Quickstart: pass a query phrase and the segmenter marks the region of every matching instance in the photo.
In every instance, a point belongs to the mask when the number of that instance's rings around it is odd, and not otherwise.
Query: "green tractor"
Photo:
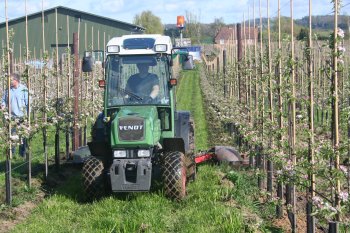
[[[104,88],[104,110],[98,117],[92,129],[92,141],[88,143],[91,155],[84,163],[82,170],[84,190],[89,198],[93,199],[101,196],[108,192],[140,192],[149,191],[153,182],[157,180],[163,184],[165,194],[172,199],[181,200],[186,196],[186,184],[195,177],[196,166],[194,159],[194,131],[190,113],[186,111],[176,111],[175,92],[176,79],[172,77],[173,58],[177,55],[172,45],[170,37],[158,35],[129,35],[113,38],[107,43],[104,63],[105,75],[104,79],[99,81],[99,85]],[[92,71],[93,58],[85,56],[83,62],[83,71],[88,72]],[[179,52],[180,56],[184,54]]]

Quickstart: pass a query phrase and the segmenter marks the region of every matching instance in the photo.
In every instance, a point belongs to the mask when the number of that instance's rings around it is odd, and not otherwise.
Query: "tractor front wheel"
[[[183,153],[176,151],[171,152],[167,152],[164,156],[163,165],[163,181],[165,193],[168,197],[172,199],[179,200],[183,199],[186,195],[186,168],[185,157]]]
[[[102,161],[98,159],[95,157],[90,157],[90,158],[86,160],[83,166],[82,170],[82,174],[84,190],[89,200],[90,199],[95,199],[100,197],[103,196],[105,188],[104,186],[103,171],[104,167]]]

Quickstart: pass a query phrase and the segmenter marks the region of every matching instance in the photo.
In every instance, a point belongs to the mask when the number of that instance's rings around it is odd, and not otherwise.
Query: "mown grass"
[[[177,110],[188,110],[191,112],[191,116],[195,119],[195,144],[197,150],[208,150],[208,130],[204,108],[202,99],[202,95],[200,87],[200,80],[198,68],[194,70],[183,71],[181,79],[177,88]]]
[[[228,191],[226,188],[220,185],[220,179],[216,174],[217,168],[208,165],[199,167],[198,177],[197,181],[189,185],[187,198],[181,202],[172,201],[164,197],[161,191],[146,193],[135,193],[123,195],[113,195],[91,203],[82,202],[82,194],[80,185],[80,177],[76,176],[49,198],[45,199],[43,203],[38,206],[30,217],[24,222],[16,227],[13,232],[244,232],[245,226],[238,209],[234,209],[224,204],[223,198]]]

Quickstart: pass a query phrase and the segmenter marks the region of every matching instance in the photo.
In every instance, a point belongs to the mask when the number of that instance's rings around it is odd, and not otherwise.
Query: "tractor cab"
[[[106,94],[106,98],[107,108],[111,108],[124,105],[170,105],[170,92],[171,88],[170,83],[170,70],[169,66],[171,57],[171,52],[172,46],[169,37],[157,35],[130,35],[112,39],[107,45],[107,58],[105,63],[106,69],[106,81],[107,85]]]
[[[121,56],[112,54],[107,57],[106,64],[106,82],[107,80],[106,98],[107,108],[111,108],[124,105],[170,105],[170,100],[169,71],[168,56],[150,55],[143,55]]]

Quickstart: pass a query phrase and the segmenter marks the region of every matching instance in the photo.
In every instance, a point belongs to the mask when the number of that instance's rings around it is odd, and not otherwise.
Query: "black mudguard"
[[[92,138],[92,142],[88,142],[89,149],[92,155],[98,157],[104,157],[110,153],[111,152],[110,147],[106,139],[106,126],[104,122],[103,123],[104,114],[100,113],[97,118],[93,126],[91,134]]]
[[[165,138],[163,141],[163,147],[164,151],[177,151],[181,152],[185,154],[185,144],[183,138]]]
[[[172,151],[179,151],[185,153],[183,154],[188,153],[191,151],[190,144],[190,116],[190,112],[188,111],[176,111],[175,114],[175,138],[173,144],[174,142],[176,147],[179,147]],[[181,145],[183,142],[183,147],[182,149]],[[182,139],[182,142],[179,140],[177,139]]]

